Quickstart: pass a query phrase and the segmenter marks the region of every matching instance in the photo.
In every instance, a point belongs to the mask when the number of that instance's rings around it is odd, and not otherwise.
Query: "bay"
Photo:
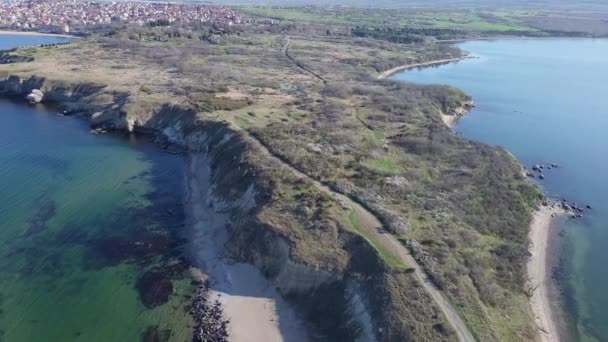
[[[472,96],[477,106],[469,115],[458,122],[455,129],[466,137],[508,149],[528,168],[535,164],[558,163],[561,168],[545,171],[546,179],[538,184],[551,196],[594,207],[582,220],[569,220],[564,223],[567,234],[563,239],[565,246],[563,255],[565,275],[562,285],[567,297],[566,305],[576,336],[583,341],[608,341],[608,273],[605,265],[608,260],[608,135],[608,41],[592,39],[557,39],[535,40],[471,41],[459,44],[460,48],[471,52],[475,58],[456,63],[408,71],[393,76],[394,80],[425,84],[445,84],[460,88]]]

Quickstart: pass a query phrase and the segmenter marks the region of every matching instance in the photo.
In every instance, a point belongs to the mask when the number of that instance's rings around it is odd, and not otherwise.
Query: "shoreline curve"
[[[64,34],[45,33],[41,32],[33,31],[15,31],[3,29],[0,29],[0,35],[12,35],[33,36],[45,36],[49,37],[68,38],[75,39],[80,37],[74,35]]]
[[[418,63],[403,65],[381,72],[378,76],[379,80],[385,79],[399,72],[419,67],[425,67],[444,64],[452,63],[462,61],[462,60],[475,58],[471,56],[463,56],[459,57],[444,59],[435,60],[426,62]]]

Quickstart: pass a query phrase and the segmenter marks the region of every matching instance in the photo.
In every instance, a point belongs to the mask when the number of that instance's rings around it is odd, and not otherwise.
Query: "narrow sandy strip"
[[[72,38],[79,38],[79,37],[71,35],[65,34],[61,34],[45,33],[33,31],[18,31],[4,30],[0,30],[0,35],[13,35],[34,36],[47,36],[51,37]]]
[[[378,79],[384,79],[389,77],[398,72],[414,68],[420,67],[424,67],[443,64],[461,61],[470,58],[474,58],[469,56],[465,56],[461,57],[436,60],[427,62],[411,64],[399,66],[388,70],[383,72],[379,74]]]
[[[555,205],[551,205],[542,207],[536,211],[531,222],[529,235],[530,243],[529,251],[531,255],[527,266],[529,286],[532,292],[530,302],[535,321],[540,331],[541,342],[560,342],[558,323],[551,306],[550,290],[551,272],[549,268],[549,245],[551,233],[552,222],[555,217],[564,212]]]

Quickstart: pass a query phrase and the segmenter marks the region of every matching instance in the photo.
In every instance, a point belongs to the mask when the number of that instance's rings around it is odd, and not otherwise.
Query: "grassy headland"
[[[352,199],[374,213],[388,230],[406,246],[437,288],[447,297],[479,341],[533,339],[537,335],[524,288],[530,214],[542,195],[522,177],[519,164],[505,151],[461,138],[444,125],[440,117],[466,104],[471,98],[457,89],[440,86],[418,86],[377,79],[382,72],[398,66],[461,57],[462,51],[423,38],[424,44],[399,44],[375,35],[353,35],[353,28],[329,22],[321,24],[290,21],[267,26],[235,27],[211,40],[209,33],[173,27],[112,28],[70,45],[21,49],[11,53],[33,61],[0,65],[2,76],[41,77],[57,86],[87,92],[86,100],[100,108],[117,108],[135,118],[134,126],[143,125],[158,108],[179,107],[193,114],[195,124],[221,123],[260,142],[280,163],[250,145],[230,157],[238,158],[266,193],[246,225],[242,225],[228,246],[234,259],[253,262],[257,249],[269,248],[264,237],[279,236],[289,243],[289,260],[356,279],[367,291],[381,340],[452,340],[456,338],[442,312],[414,276],[411,269],[365,231],[354,212],[309,180],[296,177],[284,164]],[[315,326],[324,336],[336,338],[318,319]],[[323,312],[324,319],[339,320],[333,312]],[[318,299],[320,294],[312,291],[307,300]]]

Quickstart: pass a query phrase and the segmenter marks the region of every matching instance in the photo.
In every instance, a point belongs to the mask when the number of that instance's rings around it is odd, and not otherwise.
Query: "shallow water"
[[[567,247],[564,256],[567,277],[564,282],[569,301],[568,308],[580,341],[608,341],[608,273],[605,268],[608,257],[608,178],[608,81],[608,41],[587,39],[554,39],[550,40],[523,40],[477,41],[463,43],[458,46],[479,58],[441,66],[414,70],[394,75],[393,80],[430,84],[448,84],[462,89],[474,98],[477,107],[457,124],[455,130],[472,139],[507,148],[525,165],[529,166],[539,163],[559,163],[561,168],[545,171],[546,179],[539,184],[553,197],[567,199],[580,205],[591,204],[595,209],[585,214],[585,219],[576,221],[568,220],[565,224],[567,234],[563,239]]]
[[[158,326],[157,331],[149,330],[149,337],[164,335],[174,342],[191,340],[190,318],[185,309],[191,290],[185,264],[180,255],[180,232],[185,221],[182,207],[185,168],[183,157],[164,153],[141,138],[91,135],[87,123],[75,118],[56,116],[52,110],[0,100],[0,341],[138,341],[150,326]],[[0,46],[7,46],[7,41],[27,45],[27,37],[0,36]],[[36,44],[49,37],[33,37]]]

